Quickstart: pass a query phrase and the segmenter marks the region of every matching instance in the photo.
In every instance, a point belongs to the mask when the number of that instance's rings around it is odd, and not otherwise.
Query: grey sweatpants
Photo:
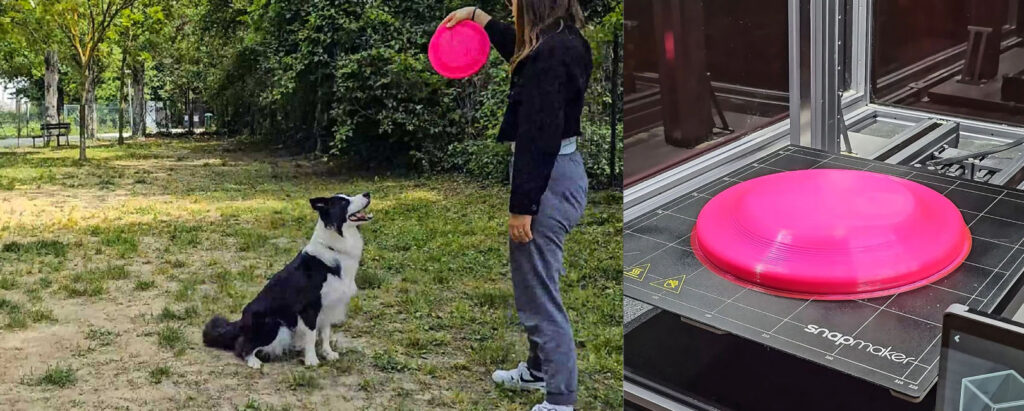
[[[567,234],[582,218],[585,208],[588,183],[581,154],[577,152],[558,156],[546,190],[542,196],[538,214],[533,217],[531,229],[534,239],[526,244],[510,241],[510,268],[518,316],[528,335],[531,350],[527,363],[530,369],[543,375],[546,385],[546,401],[558,405],[572,405],[576,403],[577,387],[577,372],[575,344],[571,327],[559,290],[560,277],[565,271],[563,264],[563,243]]]

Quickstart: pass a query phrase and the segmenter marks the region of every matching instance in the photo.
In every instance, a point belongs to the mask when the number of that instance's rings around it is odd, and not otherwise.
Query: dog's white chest
[[[348,303],[358,290],[354,280],[358,270],[362,252],[363,242],[361,235],[356,228],[346,228],[343,237],[332,231],[324,229],[321,221],[315,231],[313,237],[304,251],[331,266],[335,267],[340,266],[341,270],[340,276],[328,275],[326,280],[321,289],[321,310],[319,322],[325,322],[329,324],[337,324],[345,319]]]
[[[348,276],[343,267],[342,278],[333,275],[329,275],[321,290],[321,302],[322,304],[320,317],[329,324],[334,324],[344,320],[348,304],[357,291],[357,287],[352,276]]]

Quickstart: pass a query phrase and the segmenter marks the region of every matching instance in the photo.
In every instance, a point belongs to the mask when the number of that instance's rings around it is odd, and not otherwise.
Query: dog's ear
[[[313,198],[309,199],[312,209],[318,211],[326,210],[329,206],[329,198],[322,197]]]
[[[329,198],[319,197],[310,199],[310,204],[313,209],[318,212],[320,219],[327,228],[333,226],[331,217],[330,200]]]

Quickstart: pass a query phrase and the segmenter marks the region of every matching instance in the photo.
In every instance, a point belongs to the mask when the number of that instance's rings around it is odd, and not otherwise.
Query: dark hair
[[[511,68],[514,69],[517,63],[532,52],[540,42],[540,33],[543,28],[560,20],[566,20],[578,27],[582,27],[584,23],[583,13],[577,0],[514,0],[514,8],[516,35],[516,51],[511,60]]]

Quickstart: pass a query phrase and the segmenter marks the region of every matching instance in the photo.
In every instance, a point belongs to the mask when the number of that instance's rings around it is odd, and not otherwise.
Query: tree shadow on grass
[[[42,168],[65,167],[76,167],[86,164],[81,162],[76,158],[54,157],[38,157],[28,156],[32,153],[11,153],[15,156],[0,156],[0,168]]]

